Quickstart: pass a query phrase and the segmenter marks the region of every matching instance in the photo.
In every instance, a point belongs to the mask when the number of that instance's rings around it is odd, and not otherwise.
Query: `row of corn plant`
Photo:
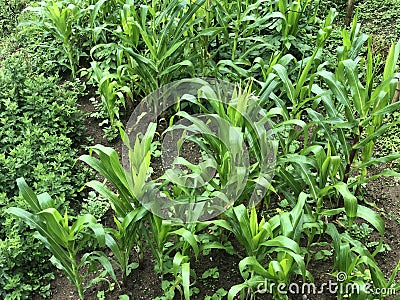
[[[296,47],[300,32],[306,33],[305,28],[309,21],[316,28],[320,25],[307,12],[318,5],[319,1],[255,1],[216,2],[201,0],[187,3],[176,0],[151,2],[122,0],[112,2],[101,0],[96,1],[80,0],[70,2],[63,0],[46,0],[27,9],[34,14],[23,24],[29,30],[50,35],[60,46],[61,57],[54,57],[70,70],[73,78],[78,74],[88,75],[98,83],[99,92],[112,123],[125,103],[134,101],[138,97],[142,97],[174,79],[190,76],[210,76],[221,78],[244,79],[250,77],[261,79],[263,66],[275,59],[284,55],[292,48]]]
[[[392,124],[384,124],[383,117],[399,109],[399,103],[391,103],[395,91],[400,43],[394,44],[390,49],[382,76],[378,74],[377,66],[379,59],[372,51],[371,39],[360,33],[356,18],[350,31],[342,30],[343,46],[338,48],[337,66],[331,66],[323,60],[323,50],[332,29],[336,12],[331,10],[315,37],[315,46],[310,53],[291,53],[292,43],[301,30],[300,20],[313,18],[308,12],[314,1],[243,1],[214,3],[206,0],[187,2],[174,1],[145,3],[119,0],[112,4],[101,1],[79,2],[81,6],[67,5],[62,1],[50,1],[34,10],[40,13],[46,12],[36,24],[59,40],[68,59],[72,75],[76,75],[81,54],[73,53],[74,20],[87,12],[91,17],[89,31],[95,44],[89,54],[96,59],[109,55],[108,59],[92,63],[91,69],[112,122],[120,116],[115,106],[138,95],[145,95],[181,76],[200,74],[235,79],[256,78],[244,88],[236,87],[229,101],[224,101],[201,80],[192,80],[203,87],[193,96],[184,95],[172,116],[166,115],[169,126],[161,135],[179,137],[173,141],[179,150],[186,139],[194,143],[203,151],[203,162],[197,166],[178,156],[165,173],[156,179],[152,173],[152,143],[157,131],[156,123],[150,123],[143,134],[131,137],[121,129],[121,137],[127,149],[128,165],[123,165],[115,149],[97,145],[80,159],[104,177],[104,182],[92,181],[86,184],[110,202],[114,216],[115,228],[105,228],[89,215],[81,216],[73,223],[67,213],[63,217],[46,193],[36,196],[21,178],[17,184],[30,209],[13,208],[8,211],[19,217],[37,230],[37,236],[53,254],[52,262],[64,271],[78,291],[80,298],[84,297],[85,278],[79,271],[83,265],[98,261],[112,278],[116,280],[110,260],[101,250],[107,247],[115,254],[113,264],[121,269],[124,285],[134,268],[142,263],[145,248],[149,248],[155,259],[154,270],[161,276],[166,299],[173,299],[178,291],[184,299],[194,298],[191,289],[197,277],[191,266],[203,250],[215,249],[232,250],[221,241],[233,236],[244,250],[235,249],[241,260],[238,267],[244,282],[230,287],[228,298],[254,299],[260,283],[268,282],[275,298],[288,298],[277,289],[279,283],[288,284],[294,280],[314,280],[307,268],[312,255],[312,247],[327,235],[333,240],[332,250],[334,254],[332,275],[345,271],[349,283],[359,283],[361,287],[372,281],[375,287],[400,289],[394,280],[399,267],[395,268],[391,277],[385,279],[374,258],[382,250],[384,223],[377,213],[359,201],[363,184],[380,176],[399,176],[389,169],[368,178],[369,167],[400,158],[398,153],[375,159],[372,154],[375,142]],[[357,217],[369,222],[379,233],[380,242],[372,254],[363,244],[336,229],[337,218],[346,215],[350,226]],[[272,216],[262,218],[263,210],[277,205],[276,198],[288,204]],[[364,299],[370,295],[340,292],[338,298]],[[89,239],[98,247],[79,258],[79,254]],[[202,219],[204,206],[211,216],[217,213],[220,217],[207,221]],[[210,227],[216,228],[222,237],[218,240],[208,231]],[[131,262],[132,251],[138,252],[138,262]],[[274,45],[269,45],[275,31],[279,31]],[[159,194],[168,205],[160,208]],[[272,162],[275,149],[278,153],[275,166]],[[120,13],[110,21],[114,9]],[[172,220],[169,215],[186,216]],[[207,176],[213,168],[217,175]],[[194,116],[193,112],[203,113],[202,117]],[[271,164],[265,167],[262,163],[270,160]],[[182,166],[191,172],[182,172]],[[248,151],[252,160],[244,155]]]

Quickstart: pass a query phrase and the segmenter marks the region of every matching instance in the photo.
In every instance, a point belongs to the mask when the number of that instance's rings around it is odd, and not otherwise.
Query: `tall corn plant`
[[[150,4],[139,5],[130,1],[125,3],[121,11],[121,23],[117,32],[119,42],[117,46],[121,51],[117,52],[119,67],[132,78],[138,77],[134,87],[141,96],[147,95],[161,86],[168,83],[182,71],[186,73],[193,65],[191,61],[197,59],[198,55],[191,50],[190,45],[196,42],[196,34],[194,27],[197,22],[196,13],[206,0],[200,0],[188,3],[175,0],[166,2],[154,1]],[[130,82],[125,83],[130,86]]]
[[[259,99],[251,92],[252,82],[242,89],[239,85],[228,95],[220,95],[207,88],[201,89],[201,96],[185,99],[196,105],[202,113],[212,116],[208,121],[202,123],[182,111],[176,114],[188,120],[193,124],[187,128],[199,134],[206,133],[199,145],[203,150],[216,158],[217,170],[220,175],[222,186],[235,181],[244,185],[243,191],[236,194],[238,202],[248,201],[252,205],[259,201],[250,195],[253,191],[259,189],[267,192],[270,187],[270,178],[274,168],[276,145],[265,110],[259,104]],[[215,137],[213,132],[208,135],[210,124],[218,122],[217,131],[221,132],[220,137]],[[244,171],[248,173],[247,181],[242,182],[241,175]],[[249,156],[255,158],[255,162],[248,162],[246,158],[247,152]],[[234,164],[239,164],[241,168],[233,169]],[[226,101],[220,97],[229,97]],[[238,187],[239,183],[234,185]]]
[[[156,127],[152,122],[148,127],[146,131],[142,137],[137,136],[133,144],[133,148],[125,132],[121,131],[122,137],[128,148],[129,166],[127,166],[128,170],[124,169],[115,150],[99,145],[92,147],[90,152],[95,152],[99,158],[96,158],[91,155],[84,155],[79,158],[97,171],[117,189],[118,194],[114,193],[103,183],[96,180],[88,182],[87,185],[95,190],[106,199],[110,200],[111,206],[115,213],[115,222],[118,229],[107,229],[106,244],[114,253],[123,273],[124,282],[131,269],[129,260],[130,254],[134,246],[138,246],[139,256],[143,255],[142,251],[144,246],[142,242],[143,232],[147,230],[144,226],[145,217],[148,212],[142,206],[138,200],[143,192],[144,187],[147,179],[150,174],[150,169],[151,143],[154,136]]]
[[[275,188],[283,192],[293,206],[299,194],[306,187],[317,205],[317,211],[321,212],[323,206],[332,213],[326,199],[339,199],[337,214],[344,210],[351,220],[357,216],[357,200],[354,194],[354,186],[375,178],[375,176],[365,180],[366,168],[377,163],[398,158],[396,154],[376,160],[371,160],[373,141],[391,125],[382,123],[382,116],[399,108],[398,104],[389,104],[396,84],[394,70],[398,55],[398,45],[392,47],[386,64],[383,82],[375,88],[376,79],[373,54],[369,43],[367,62],[356,56],[364,39],[358,32],[357,26],[353,26],[351,34],[343,32],[345,45],[339,52],[341,61],[336,69],[336,74],[321,70],[321,66],[313,66],[313,62],[327,37],[334,17],[333,13],[324,30],[320,31],[320,37],[317,49],[299,73],[298,82],[293,83],[288,74],[286,65],[294,58],[285,55],[275,64],[270,67],[268,78],[262,89],[261,99],[262,103],[268,103],[268,99],[272,99],[277,107],[271,108],[267,115],[275,120],[280,120],[273,125],[283,154],[278,160],[278,169],[275,177],[277,184]],[[363,170],[356,181],[349,181],[352,163],[356,156],[358,150],[361,155],[361,162],[353,168],[352,172],[359,169]],[[366,88],[358,77],[358,66],[366,66]],[[323,78],[330,90],[325,89],[316,81],[318,77]],[[350,145],[347,136],[348,132],[359,138]],[[384,171],[381,175],[397,175],[391,171]],[[317,107],[321,102],[323,109]],[[282,186],[290,186],[289,190]]]
[[[350,175],[360,169],[360,173],[351,184],[358,190],[360,184],[377,177],[366,178],[367,168],[382,162],[387,162],[399,158],[398,154],[389,155],[378,159],[373,159],[373,148],[376,141],[387,129],[396,123],[383,123],[383,117],[399,109],[400,103],[390,103],[397,85],[396,64],[398,60],[400,51],[400,42],[391,46],[385,65],[382,79],[378,81],[378,76],[374,63],[376,61],[372,51],[370,38],[368,42],[367,59],[347,59],[340,61],[334,73],[324,70],[317,72],[330,89],[328,101],[334,105],[337,110],[336,123],[338,127],[348,131],[352,137],[350,144],[343,136],[339,136],[337,145],[341,145],[341,150],[346,159],[346,164],[343,181],[349,183]],[[322,128],[324,119],[315,115],[310,117]],[[366,70],[365,77],[360,79],[359,72],[364,65]],[[396,173],[384,170],[381,175],[392,176]],[[321,89],[322,94],[327,90]]]
[[[85,11],[80,9],[78,6],[71,3],[67,5],[60,1],[47,1],[36,7],[28,7],[27,10],[34,12],[37,16],[38,20],[33,20],[21,23],[21,26],[28,26],[50,33],[57,42],[61,43],[62,51],[66,56],[68,60],[68,65],[65,66],[71,70],[72,78],[75,78],[81,53],[81,49],[74,42],[74,26],[78,23],[80,18],[84,15]]]
[[[63,217],[54,207],[55,203],[47,193],[36,195],[29,187],[23,178],[18,178],[17,183],[20,191],[30,211],[21,208],[13,207],[8,209],[8,212],[23,220],[23,221],[36,230],[35,237],[39,239],[52,254],[51,262],[58,268],[62,270],[77,290],[80,299],[84,299],[84,291],[89,286],[85,281],[87,278],[88,273],[82,272],[82,268],[87,265],[91,266],[96,261],[102,265],[115,282],[116,279],[113,268],[104,253],[97,251],[83,254],[80,259],[78,255],[86,246],[88,241],[96,239],[101,245],[105,245],[105,234],[103,229],[93,216],[88,214],[78,217],[74,223],[70,226],[71,218],[65,213]],[[91,229],[94,234],[89,234],[86,229]]]
[[[321,60],[322,50],[332,30],[332,25],[337,14],[335,10],[331,9],[322,27],[318,32],[316,47],[311,56],[297,62],[293,56],[289,54],[282,56],[277,54],[268,66],[261,66],[265,81],[261,83],[261,89],[259,93],[260,101],[260,105],[264,107],[271,107],[271,102],[276,105],[267,112],[266,116],[273,120],[272,125],[274,133],[279,141],[281,151],[285,154],[291,153],[290,150],[303,134],[304,138],[304,145],[306,145],[308,140],[308,128],[312,125],[306,123],[303,116],[307,108],[316,107],[319,103],[318,98],[313,93],[315,88],[314,84],[315,72],[319,67]],[[291,78],[296,78],[295,82]]]
[[[246,79],[252,76],[259,78],[261,69],[276,58],[284,56],[292,45],[296,46],[296,39],[302,24],[308,22],[306,10],[311,6],[311,1],[243,1],[238,0],[231,2],[223,1],[213,2],[202,26],[205,28],[200,32],[202,49],[206,49],[203,61],[207,65],[202,65],[203,75],[210,75],[220,78]]]

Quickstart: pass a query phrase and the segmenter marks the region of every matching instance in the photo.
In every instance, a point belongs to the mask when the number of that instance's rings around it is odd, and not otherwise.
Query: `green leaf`
[[[279,247],[287,249],[295,253],[299,254],[300,252],[300,248],[298,244],[296,242],[289,238],[284,236],[278,236],[273,239],[262,243],[260,245],[268,247]]]
[[[336,184],[335,183],[334,187],[342,196],[344,200],[345,211],[347,216],[350,218],[348,219],[354,219],[354,218],[357,214],[357,206],[358,208],[357,198],[349,191],[348,186],[348,185],[342,182],[340,182]]]
[[[24,199],[28,204],[30,206],[34,213],[39,213],[42,209],[40,205],[39,201],[36,195],[33,191],[27,184],[24,178],[23,179],[22,177],[17,179],[17,184],[22,195]]]
[[[357,111],[363,119],[365,117],[368,108],[366,104],[367,99],[365,99],[366,92],[360,81],[358,77],[357,64],[354,60],[346,60],[339,63],[344,65],[349,87],[351,91],[353,103]]]
[[[376,212],[369,208],[361,205],[358,205],[357,212],[357,217],[359,217],[365,220],[375,227],[382,236],[384,235],[385,228],[385,224],[383,220]]]
[[[333,93],[339,101],[341,103],[346,107],[349,108],[351,107],[347,94],[346,90],[342,83],[338,81],[332,73],[324,70],[318,72],[319,75],[322,76],[325,81],[329,87],[329,88]]]
[[[392,44],[388,53],[388,55],[385,64],[383,76],[383,81],[384,81],[392,77],[394,72],[395,72],[397,63],[398,61],[400,50],[400,42],[399,40],[396,44]]]
[[[390,104],[381,109],[378,110],[373,113],[372,115],[375,116],[381,115],[390,114],[395,111],[399,110],[400,106],[400,102],[396,102],[391,104]]]
[[[182,237],[183,237],[184,241],[188,242],[194,251],[196,257],[198,256],[199,252],[199,248],[198,243],[194,234],[188,230],[184,228],[180,228],[180,229],[171,232],[168,234],[176,234]]]
[[[190,300],[190,263],[184,263],[182,266],[182,284],[184,291],[185,300]]]
[[[365,138],[353,146],[354,149],[358,149],[362,148],[371,141],[373,141],[387,131],[393,124],[385,124],[383,125],[374,131],[374,133],[367,135],[366,138]]]
[[[272,67],[276,72],[279,77],[283,83],[286,93],[287,96],[294,106],[296,103],[297,99],[295,99],[295,91],[292,83],[288,77],[287,70],[285,67],[279,64],[277,64]]]

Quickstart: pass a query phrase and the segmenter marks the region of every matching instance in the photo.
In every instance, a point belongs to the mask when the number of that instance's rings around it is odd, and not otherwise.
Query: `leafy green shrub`
[[[0,275],[0,298],[13,299],[18,298],[27,299],[34,293],[44,297],[49,294],[49,287],[47,278],[51,278],[50,267],[48,262],[49,256],[44,249],[42,244],[33,240],[32,233],[27,226],[5,212],[8,207],[13,206],[25,207],[18,196],[15,182],[16,177],[24,176],[38,191],[47,191],[57,198],[59,203],[66,205],[69,201],[77,196],[76,189],[83,185],[84,177],[83,172],[74,167],[77,150],[83,130],[83,125],[76,101],[78,93],[77,84],[62,83],[58,77],[50,77],[30,72],[29,64],[22,53],[16,53],[5,60],[0,68],[0,213],[0,256],[1,260]]]
[[[0,176],[1,191],[10,195],[15,192],[15,178],[19,177],[24,174],[28,180],[46,177],[46,183],[41,187],[39,182],[35,188],[41,189],[45,187],[51,191],[56,191],[60,195],[74,196],[75,192],[72,186],[60,188],[64,183],[72,183],[75,172],[70,168],[74,163],[74,153],[73,146],[77,146],[79,139],[83,132],[83,126],[79,111],[76,105],[77,91],[65,86],[60,89],[60,79],[53,77],[47,78],[42,75],[29,74],[26,65],[18,54],[4,63],[10,67],[0,69],[0,119],[3,125],[0,129],[1,142],[0,147],[0,167],[3,171]]]
[[[53,275],[47,262],[51,255],[44,253],[42,244],[35,241],[30,231],[24,231],[28,228],[22,222],[18,221],[7,213],[5,208],[12,204],[17,205],[16,202],[19,204],[19,200],[15,202],[5,196],[5,194],[0,194],[0,221],[2,225],[0,229],[0,299],[30,299],[29,295],[36,294],[44,297],[49,296],[50,288],[49,279],[53,279]]]
[[[17,25],[20,12],[27,6],[29,0],[0,0],[0,37],[8,34],[13,31]]]

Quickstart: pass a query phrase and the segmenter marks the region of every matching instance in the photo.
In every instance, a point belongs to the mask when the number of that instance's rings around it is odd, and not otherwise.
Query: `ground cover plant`
[[[85,174],[79,171],[74,166],[77,153],[76,147],[83,129],[82,125],[81,114],[76,105],[76,100],[79,93],[74,85],[62,84],[59,78],[52,76],[47,77],[43,75],[29,71],[29,65],[25,62],[23,53],[17,53],[2,61],[7,67],[2,66],[0,71],[1,83],[1,148],[0,163],[2,171],[1,178],[1,251],[2,263],[1,280],[2,288],[0,297],[25,298],[33,292],[39,295],[49,295],[49,285],[46,279],[52,277],[50,266],[48,262],[49,257],[46,253],[43,246],[32,239],[32,231],[6,212],[6,208],[22,203],[18,195],[15,179],[22,176],[26,178],[38,191],[47,191],[58,198],[60,208],[69,201],[75,201],[79,194],[76,187],[84,184]]]
[[[374,180],[398,180],[397,161],[400,157],[396,140],[387,145],[387,132],[397,134],[399,108],[398,89],[400,45],[397,37],[380,48],[374,23],[364,31],[359,22],[365,22],[373,1],[357,2],[351,26],[343,26],[345,3],[333,3],[316,0],[218,1],[45,0],[27,2],[21,15],[25,2],[0,4],[0,12],[14,12],[1,25],[2,34],[15,33],[1,42],[5,44],[0,57],[0,138],[0,187],[0,297],[6,299],[52,298],[103,299],[298,299],[304,296],[313,299],[390,299],[399,297],[400,251],[394,251],[387,242],[388,206],[367,194]],[[120,146],[114,146],[94,135],[85,141],[84,117],[91,120],[95,116],[104,119],[106,137]],[[318,290],[329,281],[341,288],[316,294],[311,283]],[[153,279],[138,285],[143,272]],[[381,266],[383,254],[390,258],[390,265]],[[72,289],[70,296],[60,293],[67,285]],[[58,287],[51,289],[52,278]]]

